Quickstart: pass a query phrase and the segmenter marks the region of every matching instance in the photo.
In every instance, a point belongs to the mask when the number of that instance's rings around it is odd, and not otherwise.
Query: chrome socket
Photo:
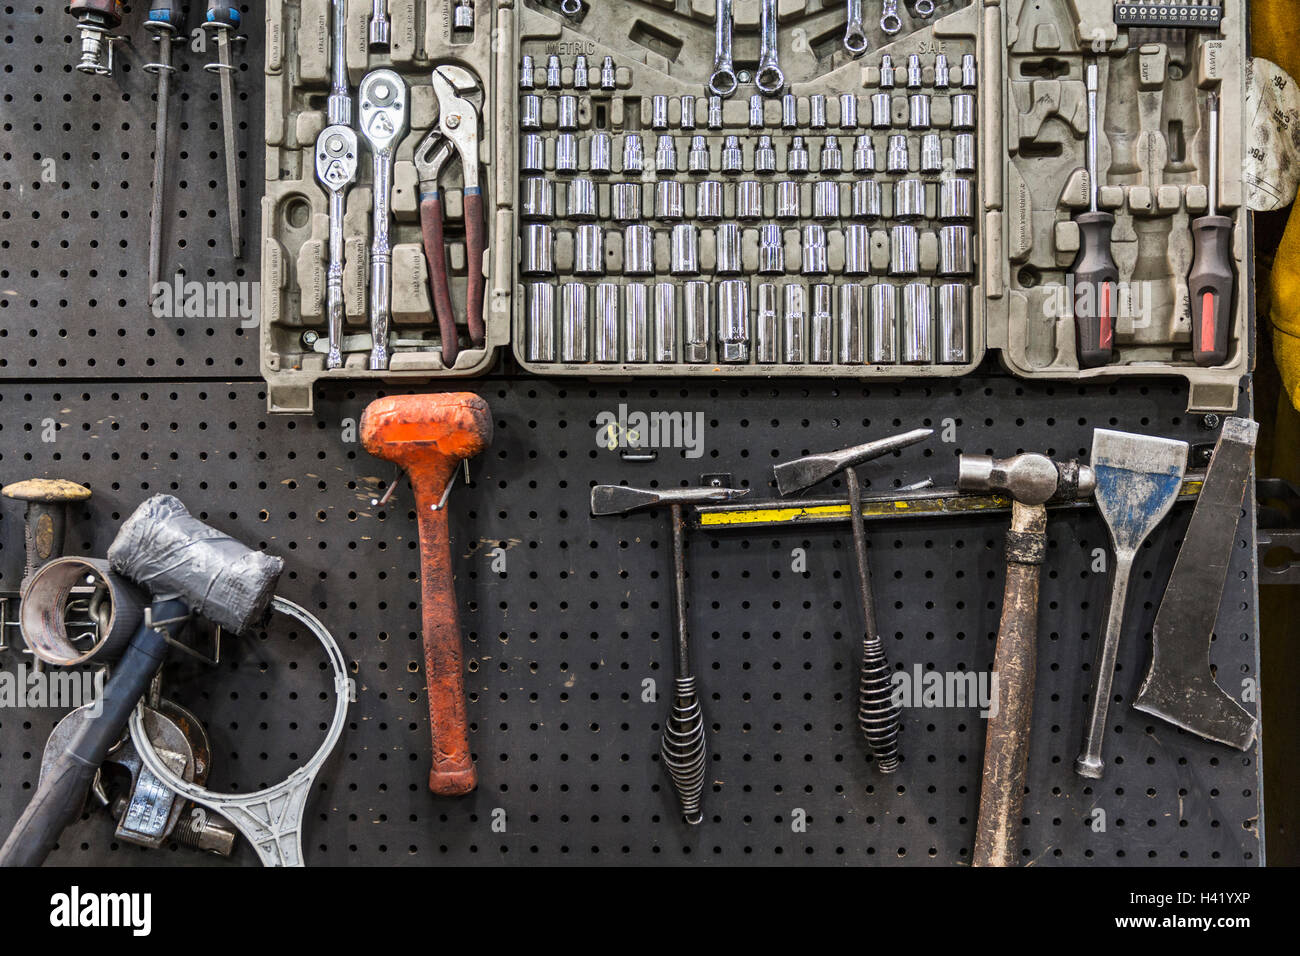
[[[723,217],[723,193],[721,181],[713,180],[702,180],[696,186],[696,217],[703,220],[717,220]]]
[[[755,150],[755,172],[761,174],[773,174],[776,170],[776,155],[770,135],[761,135],[758,140]]]
[[[778,308],[778,289],[774,283],[760,283],[757,287],[757,306],[755,332],[755,362],[762,364],[777,364],[780,360],[780,320]]]
[[[520,274],[526,276],[550,276],[555,274],[554,253],[554,235],[551,225],[543,223],[528,223],[524,227],[521,243],[521,251]]]
[[[970,276],[973,272],[971,233],[970,227],[966,225],[946,225],[939,229],[939,256],[938,275],[943,276]]]
[[[954,170],[959,173],[973,173],[976,169],[976,155],[975,140],[973,134],[963,133],[954,137]]]
[[[825,229],[822,225],[813,223],[804,226],[802,234],[802,259],[801,270],[802,274],[811,276],[828,274],[827,247],[827,241]]]
[[[783,355],[785,363],[801,364],[806,361],[806,349],[805,344],[807,317],[806,291],[804,285],[797,283],[792,283],[785,286],[783,292],[783,340],[784,346]]]
[[[777,219],[797,219],[802,217],[801,194],[800,182],[784,180],[776,183],[776,200],[775,209]]]
[[[680,181],[672,180],[660,180],[655,183],[655,217],[662,221],[674,221],[683,218],[684,212],[684,187]]]
[[[824,219],[832,220],[840,218],[840,184],[832,180],[820,179],[814,182],[813,191],[813,217],[817,219]]]
[[[627,172],[642,172],[644,168],[644,155],[642,139],[640,133],[624,133],[622,171]]]
[[[741,251],[741,229],[737,223],[725,222],[717,224],[715,234],[715,272],[720,275],[733,274],[741,274],[743,270]]]
[[[691,281],[684,284],[683,293],[683,315],[684,361],[693,364],[707,363],[709,359],[709,348],[712,335],[712,326],[710,313],[711,297],[711,283],[704,281]]]
[[[936,133],[927,133],[922,138],[920,168],[923,173],[934,174],[941,173],[943,164],[942,151],[942,141],[940,135]]]
[[[687,94],[681,97],[680,102],[680,115],[679,128],[683,131],[687,132],[692,131],[696,128],[696,119],[695,115],[696,103],[696,96]]]
[[[870,271],[870,245],[871,241],[869,228],[861,223],[848,223],[845,228],[845,267],[844,271],[846,275],[867,275]]]
[[[937,346],[938,362],[945,364],[964,364],[968,362],[969,310],[969,289],[963,284],[944,284],[938,288],[938,311]]]
[[[897,306],[897,288],[887,283],[878,283],[871,286],[869,292],[868,311],[869,333],[869,349],[868,356],[870,364],[893,364],[897,362],[897,341],[898,337]]]
[[[924,219],[926,215],[926,190],[925,183],[919,179],[909,178],[897,181],[894,185],[894,198],[893,213],[895,219],[904,221]]]
[[[932,362],[933,290],[929,285],[922,283],[908,283],[903,289],[902,329],[900,361],[905,364],[927,364]]]
[[[809,170],[809,156],[803,136],[794,136],[792,140],[789,152],[787,154],[786,167],[788,174],[806,174]]]
[[[624,226],[623,237],[623,274],[634,276],[648,276],[654,274],[654,251],[653,231],[649,225],[641,223]]]
[[[611,56],[605,56],[602,62],[600,74],[600,88],[605,91],[612,91],[616,89],[616,73],[614,61]]]
[[[813,94],[809,97],[810,115],[809,128],[816,130],[821,130],[827,128],[826,107],[826,97],[822,94]]]
[[[916,227],[910,224],[898,224],[891,227],[890,234],[890,257],[889,274],[895,276],[913,276],[918,274],[918,235]]]
[[[674,136],[667,134],[663,134],[658,137],[655,158],[655,173],[660,176],[673,175],[677,172],[677,151]]]
[[[852,207],[852,215],[854,219],[873,220],[881,218],[883,206],[883,192],[881,183],[873,179],[863,179],[853,183],[851,193]]]
[[[841,129],[852,130],[858,126],[858,103],[856,95],[852,93],[842,93],[839,98],[840,114],[840,120],[839,125]]]
[[[519,89],[527,91],[535,89],[535,67],[532,55],[522,55],[521,60],[519,83]]]
[[[953,94],[950,100],[952,113],[951,128],[955,130],[972,130],[976,129],[975,110],[975,102],[973,94],[967,93]]]
[[[688,157],[688,171],[697,174],[707,174],[710,170],[710,155],[706,137],[702,135],[696,135],[692,137]]]
[[[522,131],[533,131],[541,129],[541,98],[536,94],[526,94],[521,99],[519,126]]]
[[[578,148],[576,138],[573,133],[566,132],[558,135],[556,142],[556,155],[555,170],[560,173],[573,173],[578,171],[579,167]]]
[[[575,282],[567,282],[561,285],[560,314],[560,361],[568,363],[584,363],[590,361],[590,352],[588,340],[589,312],[590,305],[588,285]]]
[[[893,110],[891,93],[885,92],[877,92],[872,95],[870,100],[871,106],[871,126],[877,130],[889,129],[892,125],[892,114]]]
[[[827,135],[822,144],[819,157],[819,168],[822,173],[840,173],[843,169],[843,156],[837,137],[833,135]]]
[[[577,226],[575,233],[574,274],[581,276],[604,276],[604,226],[590,223],[585,223]]]
[[[867,312],[867,291],[865,286],[855,282],[839,286],[838,359],[841,364],[861,364],[865,361],[866,351],[865,344]]]
[[[728,135],[724,141],[721,156],[721,171],[725,174],[738,174],[743,172],[743,153],[738,136]]]
[[[610,133],[603,131],[599,131],[592,134],[590,140],[590,153],[589,168],[592,173],[609,174],[612,170],[612,141]]]
[[[648,287],[642,283],[631,283],[623,287],[624,301],[624,338],[625,360],[630,363],[640,363],[649,361],[649,326]]]
[[[835,361],[833,306],[833,286],[826,284],[815,284],[812,288],[812,306],[809,325],[810,353],[811,362],[817,364],[829,364]]]
[[[692,223],[680,223],[673,226],[671,233],[670,273],[675,276],[696,276],[700,273],[699,252],[699,229]]]
[[[651,100],[651,130],[662,131],[668,129],[668,96],[656,93]]]
[[[886,158],[886,171],[892,174],[900,174],[910,172],[910,159],[908,139],[905,135],[895,134],[889,137]]]
[[[522,137],[521,148],[520,173],[541,173],[545,171],[545,146],[544,141],[540,135],[531,132]]]
[[[530,176],[522,179],[520,200],[521,218],[528,220],[551,220],[555,216],[554,181],[542,177]]]
[[[772,223],[760,225],[759,236],[759,260],[758,273],[765,275],[775,275],[784,274],[784,241],[780,226]]]
[[[556,358],[556,329],[555,288],[551,283],[535,282],[526,285],[527,317],[527,359],[532,362],[553,362]]]
[[[634,222],[643,219],[642,196],[641,183],[625,182],[612,183],[611,192],[611,213],[613,220],[621,222]]]
[[[763,217],[763,199],[762,186],[759,182],[752,180],[741,180],[736,183],[736,218],[743,220],[755,220]]]
[[[909,128],[916,131],[927,130],[931,127],[931,96],[926,93],[915,93],[909,96]]]
[[[797,98],[792,94],[785,94],[781,100],[781,111],[782,115],[781,124],[782,128],[788,130],[798,128],[797,107]]]
[[[748,281],[741,279],[729,279],[718,283],[718,305],[717,314],[719,345],[719,360],[724,363],[748,362],[750,345],[749,322]]]
[[[673,363],[678,362],[676,294],[676,285],[666,282],[659,282],[654,285],[654,361],[658,363]]]
[[[969,220],[973,218],[973,188],[970,180],[959,178],[949,178],[941,181],[939,197],[939,218],[944,221]]]
[[[582,220],[598,218],[597,195],[595,184],[591,179],[584,177],[576,177],[567,183],[568,214],[569,218]]]
[[[855,141],[853,157],[853,171],[859,173],[874,173],[876,169],[876,156],[873,139],[870,134],[860,134]]]
[[[620,288],[616,283],[603,282],[596,285],[595,294],[594,362],[614,363],[619,361],[619,310]]]
[[[557,128],[561,131],[575,131],[578,127],[578,104],[577,97],[571,94],[562,94],[557,99]]]

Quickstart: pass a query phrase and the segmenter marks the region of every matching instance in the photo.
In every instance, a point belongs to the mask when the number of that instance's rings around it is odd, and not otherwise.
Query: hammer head
[[[437,482],[446,482],[462,460],[474,457],[490,445],[493,434],[493,423],[488,403],[473,393],[438,393],[434,394],[390,396],[373,401],[363,412],[360,431],[363,445],[370,454],[397,463],[413,477],[427,477]]]
[[[1090,497],[1095,487],[1095,475],[1093,469],[1076,461],[1058,462],[1042,454],[1024,453],[1010,458],[997,459],[984,455],[962,455],[959,460],[958,489],[962,491],[1004,493],[1025,505],[1042,505],[1050,501],[1068,501]]]

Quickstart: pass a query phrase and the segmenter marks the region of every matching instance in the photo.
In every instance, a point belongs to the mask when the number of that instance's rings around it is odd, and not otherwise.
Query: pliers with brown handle
[[[485,333],[483,314],[484,283],[482,265],[486,244],[486,225],[479,175],[479,117],[477,108],[465,95],[482,89],[469,71],[455,66],[439,66],[432,72],[432,84],[439,103],[438,125],[425,137],[413,156],[419,180],[421,225],[433,296],[435,313],[439,325],[444,366],[450,367],[455,364],[459,344],[448,276],[439,179],[442,169],[454,154],[459,158],[462,170],[467,256],[466,322],[471,345],[479,349],[484,345]]]

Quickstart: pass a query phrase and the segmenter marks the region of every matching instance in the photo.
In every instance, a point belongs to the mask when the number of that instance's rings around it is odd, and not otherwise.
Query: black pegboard
[[[72,543],[101,554],[121,518],[149,493],[173,492],[224,530],[287,558],[283,591],[333,627],[358,682],[358,698],[337,754],[321,776],[308,818],[310,862],[767,862],[947,864],[969,860],[985,726],[974,710],[907,710],[901,771],[884,779],[870,765],[854,721],[857,639],[843,532],[832,529],[690,538],[691,619],[711,752],[703,826],[683,827],[656,752],[665,702],[642,703],[642,681],[670,678],[670,571],[665,513],[594,519],[587,512],[592,481],[677,484],[720,469],[766,495],[774,461],[922,424],[954,426],[956,442],[936,441],[863,469],[868,492],[929,477],[950,483],[959,452],[1086,454],[1096,425],[1209,441],[1198,419],[1181,414],[1178,386],[1050,387],[988,377],[946,386],[590,387],[527,379],[479,383],[495,414],[496,441],[471,467],[472,485],[455,489],[450,504],[480,790],[466,799],[436,799],[425,790],[429,758],[421,661],[414,520],[405,484],[383,510],[370,504],[395,472],[348,440],[371,391],[320,391],[315,419],[264,419],[261,385],[156,383],[10,387],[0,392],[0,467],[6,475],[56,473],[89,482],[96,495],[72,530]],[[1089,572],[1093,549],[1108,546],[1101,521],[1089,511],[1054,515],[1042,603],[1041,662],[1027,806],[1026,859],[1044,863],[1254,864],[1260,862],[1258,761],[1136,715],[1128,705],[1146,662],[1150,624],[1190,512],[1182,507],[1143,549],[1119,665],[1104,782],[1085,782],[1073,774],[1107,577]],[[990,667],[1000,602],[1002,520],[948,519],[869,527],[881,622],[894,666],[981,670]],[[219,781],[228,786],[269,783],[312,750],[328,708],[319,653],[272,637],[213,673],[186,666],[175,680],[176,695],[211,723]],[[654,464],[631,464],[597,445],[597,414],[619,407],[705,413],[704,454],[694,461],[665,450]],[[1244,521],[1213,652],[1224,685],[1256,675],[1252,532]],[[52,713],[0,712],[0,826],[23,806]],[[149,863],[148,852],[111,848],[106,817],[78,825],[56,861]],[[20,511],[4,502],[0,587],[12,587],[20,572]],[[790,572],[793,547],[807,549],[807,573]],[[44,416],[59,422],[54,443],[38,440]],[[1106,810],[1106,832],[1090,830],[1094,807]],[[494,548],[506,552],[506,574],[491,570]],[[806,813],[806,832],[791,829],[794,811]],[[505,833],[492,830],[496,809],[505,810]]]
[[[206,316],[187,315],[183,300],[172,296],[151,307],[148,300],[148,239],[153,162],[156,79],[141,67],[157,58],[157,46],[142,25],[148,3],[127,4],[112,77],[88,77],[76,71],[76,23],[61,3],[20,1],[5,5],[0,97],[0,379],[257,376],[257,322],[245,319],[239,300],[215,299]],[[174,47],[166,198],[164,205],[161,277],[172,283],[179,269],[185,282],[242,283],[243,303],[258,306],[255,283],[259,274],[263,128],[262,71],[264,41],[261,6],[242,5],[246,39],[233,45],[242,207],[243,259],[231,258],[217,77],[202,67],[217,58],[214,45],[197,52],[188,31],[200,31],[203,3],[188,0],[187,33]]]
[[[287,558],[282,593],[318,614],[336,634],[359,686],[347,729],[308,806],[308,863],[694,862],[956,864],[969,859],[985,726],[973,710],[907,711],[901,772],[883,779],[867,759],[854,721],[857,632],[843,529],[691,538],[691,621],[711,752],[704,825],[683,828],[657,754],[665,701],[642,703],[643,680],[663,688],[671,673],[669,543],[664,513],[591,519],[588,492],[595,481],[677,484],[722,470],[764,495],[775,461],[952,418],[956,435],[863,469],[867,491],[929,477],[949,484],[959,452],[1086,454],[1096,425],[1212,442],[1175,383],[1077,387],[1021,383],[995,374],[940,384],[599,384],[502,376],[471,385],[492,403],[498,436],[451,503],[479,791],[465,799],[435,799],[426,789],[429,748],[420,647],[415,529],[406,485],[382,511],[371,504],[395,473],[355,444],[355,424],[376,390],[321,388],[314,418],[266,418],[264,386],[256,379],[256,334],[233,319],[158,318],[144,305],[154,81],[138,67],[153,54],[136,9],[125,14],[132,42],[114,79],[89,79],[72,71],[73,23],[59,7],[22,3],[5,8],[0,181],[0,477],[59,475],[89,483],[95,495],[70,528],[69,550],[102,554],[121,519],[152,492],[174,492],[213,525]],[[1093,550],[1108,544],[1098,517],[1082,511],[1051,520],[1025,858],[1044,864],[1262,864],[1258,749],[1243,756],[1138,716],[1127,705],[1146,663],[1148,631],[1189,512],[1182,509],[1142,553],[1117,679],[1105,781],[1086,784],[1072,773],[1106,589],[1105,576],[1088,572]],[[1001,593],[1001,521],[956,520],[869,528],[881,622],[895,667],[988,668]],[[222,666],[169,665],[168,690],[204,718],[215,743],[214,787],[244,790],[276,781],[314,749],[330,710],[324,660],[309,639],[284,625],[230,648]],[[217,281],[257,280],[255,249],[242,264],[229,260],[215,79],[200,69],[208,56],[181,49],[163,273]],[[629,464],[597,444],[596,416],[623,403],[634,409],[703,412],[707,425],[701,458],[664,450],[654,464]],[[1257,676],[1253,530],[1244,520],[1213,649],[1223,685]],[[0,709],[0,829],[7,830],[28,796],[55,711]],[[250,39],[238,55],[245,238],[256,237],[261,125],[261,8],[243,7]],[[113,844],[110,820],[100,812],[70,830],[53,861],[149,865],[159,854]],[[0,500],[0,591],[15,588],[21,573],[21,508]],[[162,852],[167,863],[219,864],[175,848]],[[807,573],[790,571],[793,547],[806,549]],[[1094,807],[1106,810],[1106,832],[1090,830]],[[506,574],[491,569],[494,548],[506,552]],[[232,862],[256,863],[245,845]],[[56,180],[40,175],[53,157]]]

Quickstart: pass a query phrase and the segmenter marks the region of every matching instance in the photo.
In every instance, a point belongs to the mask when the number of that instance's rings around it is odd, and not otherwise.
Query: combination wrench
[[[390,240],[390,194],[392,186],[394,152],[407,127],[407,93],[405,83],[398,74],[382,68],[363,77],[359,90],[359,115],[361,130],[372,153],[373,187],[373,234],[370,258],[370,295],[372,346],[369,364],[370,370],[385,370],[388,365],[388,338],[390,322],[390,278],[392,255]]]
[[[325,128],[318,137],[316,147],[316,174],[329,193],[329,263],[327,277],[327,312],[329,349],[327,355],[327,368],[334,369],[342,366],[341,345],[344,321],[343,290],[343,222],[346,190],[356,179],[358,146],[355,132],[347,125],[334,125]]]
[[[882,17],[880,23],[881,30],[888,35],[892,36],[898,33],[902,27],[902,22],[898,12],[899,0],[883,0],[882,7]]]
[[[733,94],[738,86],[738,82],[733,63],[733,25],[732,0],[717,0],[715,20],[715,57],[713,69],[708,85],[710,92],[717,96],[727,97]]]
[[[847,52],[854,57],[861,55],[868,49],[868,43],[863,23],[862,0],[847,0],[847,21],[843,44]]]
[[[777,29],[777,0],[762,0],[760,11],[760,55],[754,82],[761,93],[771,96],[779,93],[785,85],[785,78],[778,64]]]

